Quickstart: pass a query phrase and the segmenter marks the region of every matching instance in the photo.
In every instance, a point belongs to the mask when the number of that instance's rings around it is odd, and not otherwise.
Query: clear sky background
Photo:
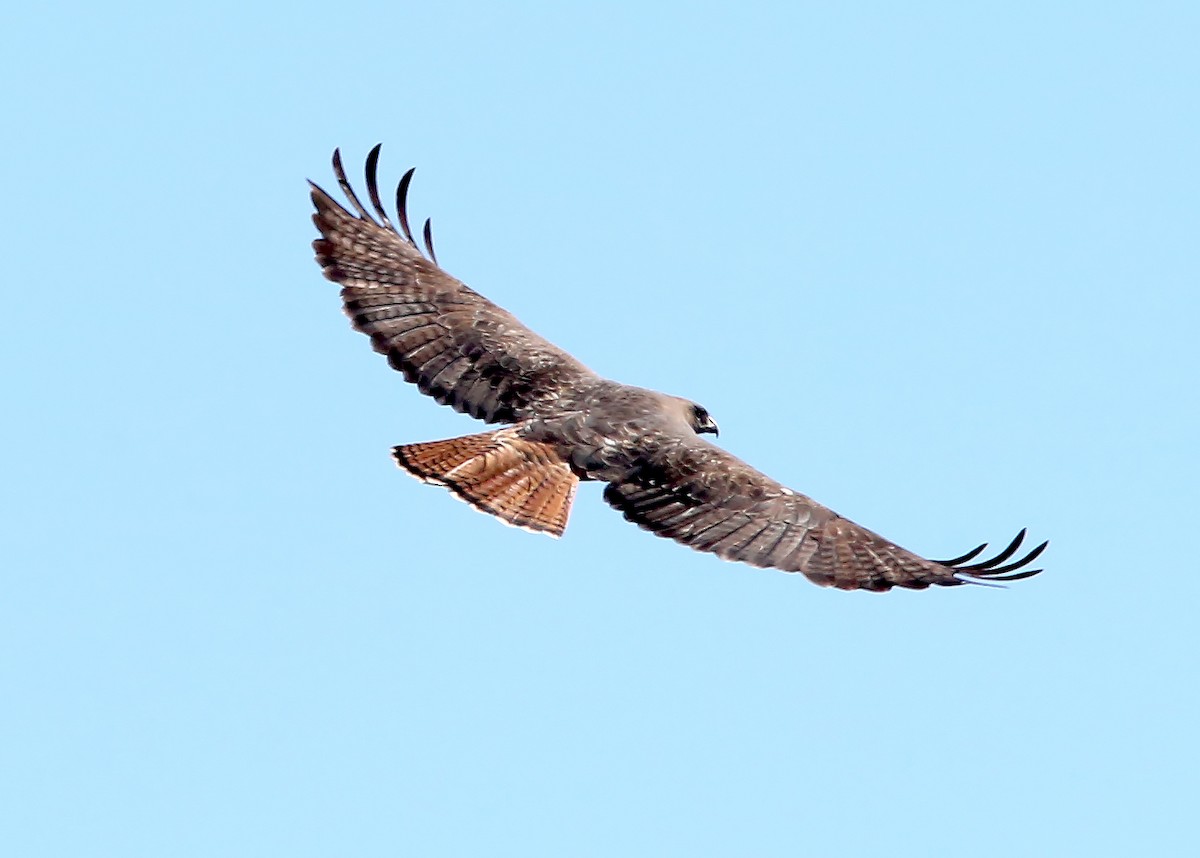
[[[537,4],[24,5],[7,13],[4,30],[6,287],[0,597],[0,838],[12,856],[396,856],[1199,855],[1198,514],[1200,15],[1194,3]],[[357,182],[368,148],[381,140],[386,183],[416,164],[413,213],[432,216],[443,265],[603,374],[697,399],[721,422],[721,444],[772,475],[910,548],[935,557],[1009,539],[1022,525],[1051,542],[1042,576],[1010,587],[870,594],[822,590],[799,577],[727,564],[637,531],[584,485],[563,541],[511,530],[396,471],[389,446],[479,431],[481,425],[419,396],[351,329],[312,259],[306,177],[333,187],[328,156],[339,145]]]

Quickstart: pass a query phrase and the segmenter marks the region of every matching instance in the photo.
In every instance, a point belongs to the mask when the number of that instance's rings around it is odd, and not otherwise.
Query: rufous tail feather
[[[444,440],[393,447],[393,455],[400,467],[424,482],[445,486],[476,509],[492,515],[513,526],[558,537],[564,532],[579,479],[551,445],[522,438],[516,430],[508,428],[490,432]]]

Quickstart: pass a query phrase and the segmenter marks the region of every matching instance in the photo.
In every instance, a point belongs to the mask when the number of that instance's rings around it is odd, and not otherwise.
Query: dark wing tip
[[[407,210],[407,200],[408,190],[416,168],[410,168],[402,177],[397,187],[396,196],[396,205],[402,231],[405,237],[412,246],[417,246],[409,224]]]
[[[423,237],[425,246],[429,259],[436,265],[437,261],[433,243],[431,223],[431,219],[427,218],[424,224],[423,231]]]
[[[411,168],[403,175],[396,189],[396,207],[400,229],[398,231],[391,221],[380,197],[378,182],[378,164],[383,143],[378,143],[368,153],[365,165],[365,176],[368,194],[374,213],[379,219],[378,224],[362,203],[353,189],[346,175],[340,149],[335,148],[332,158],[332,168],[339,186],[360,219],[401,234],[411,246],[421,251],[410,225],[407,205],[408,193],[416,168]],[[424,255],[436,265],[437,261],[432,239],[431,223],[427,218],[423,228]],[[326,192],[310,180],[309,182],[314,203],[332,202]]]
[[[365,169],[365,175],[369,196],[376,213],[385,227],[394,231],[394,229],[386,211],[382,205],[378,189],[377,178],[377,167],[382,145],[381,143],[375,145],[370,151],[367,157]]]
[[[934,562],[940,565],[950,567],[955,567],[972,559],[980,554],[987,548],[988,543],[984,542],[972,550],[958,557],[948,560],[935,560]]]
[[[990,559],[973,564],[969,566],[958,565],[959,569],[966,571],[982,571],[991,569],[1011,557],[1018,550],[1028,531],[1023,527],[1005,549]]]
[[[342,191],[358,214],[360,218],[369,222],[375,223],[357,196],[346,176],[339,149],[335,149],[332,158],[332,165],[335,176]]]
[[[1044,569],[1038,568],[1039,569],[1028,570],[1014,574],[989,577],[987,580],[992,581],[1014,581],[1026,579],[1041,573]]]
[[[966,561],[974,559],[982,550],[984,545],[951,561],[938,561],[941,565],[951,569],[963,580],[978,579],[989,582],[1022,580],[1040,573],[1042,569],[1028,570],[1020,572],[1015,571],[1029,565],[1043,553],[1049,544],[1048,540],[1038,545],[1016,561],[1004,563],[1018,551],[1027,533],[1027,529],[1023,528],[1005,548],[993,557],[970,565],[964,565]]]

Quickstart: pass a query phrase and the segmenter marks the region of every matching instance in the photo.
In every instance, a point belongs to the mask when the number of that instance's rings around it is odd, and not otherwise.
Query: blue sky
[[[1198,354],[1200,77],[1194,4],[614,4],[586,9],[538,4],[215,4],[180,11],[158,5],[26,7],[9,14],[3,36],[9,292],[0,346],[6,377],[0,626],[0,830],[12,855],[530,856],[1196,854],[1200,705],[1197,688]],[[603,374],[697,399],[720,421],[723,445],[767,472],[917,552],[944,557],[1023,528],[1051,541],[1043,575],[1012,587],[879,595],[822,590],[795,576],[729,565],[637,531],[584,486],[565,539],[557,542],[504,527],[393,468],[390,445],[477,432],[480,425],[418,395],[352,332],[312,259],[307,177],[331,187],[329,155],[339,145],[355,178],[370,146],[381,141],[386,182],[416,164],[413,213],[432,216],[443,265]]]

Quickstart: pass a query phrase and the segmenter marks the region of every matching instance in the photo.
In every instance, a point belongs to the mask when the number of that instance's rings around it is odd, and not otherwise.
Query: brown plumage
[[[628,520],[656,534],[729,560],[801,573],[816,583],[846,589],[880,590],[1016,580],[1038,573],[1026,568],[1046,547],[1045,541],[1014,561],[1023,541],[1024,529],[999,555],[972,563],[986,545],[948,561],[930,561],[906,550],[770,478],[700,436],[718,429],[706,410],[688,400],[604,379],[437,266],[429,221],[424,222],[424,254],[409,226],[406,202],[412,169],[399,182],[396,199],[399,227],[394,225],[381,201],[376,178],[379,146],[366,159],[366,184],[374,215],[363,205],[347,181],[338,151],[333,154],[334,173],[354,212],[350,212],[313,183],[314,222],[322,235],[312,245],[326,277],[340,284],[346,313],[391,365],[437,401],[489,423],[512,424],[493,432],[393,448],[397,464],[420,480],[444,486],[476,508],[515,526],[560,537],[564,530],[579,480],[606,481],[604,499]]]

